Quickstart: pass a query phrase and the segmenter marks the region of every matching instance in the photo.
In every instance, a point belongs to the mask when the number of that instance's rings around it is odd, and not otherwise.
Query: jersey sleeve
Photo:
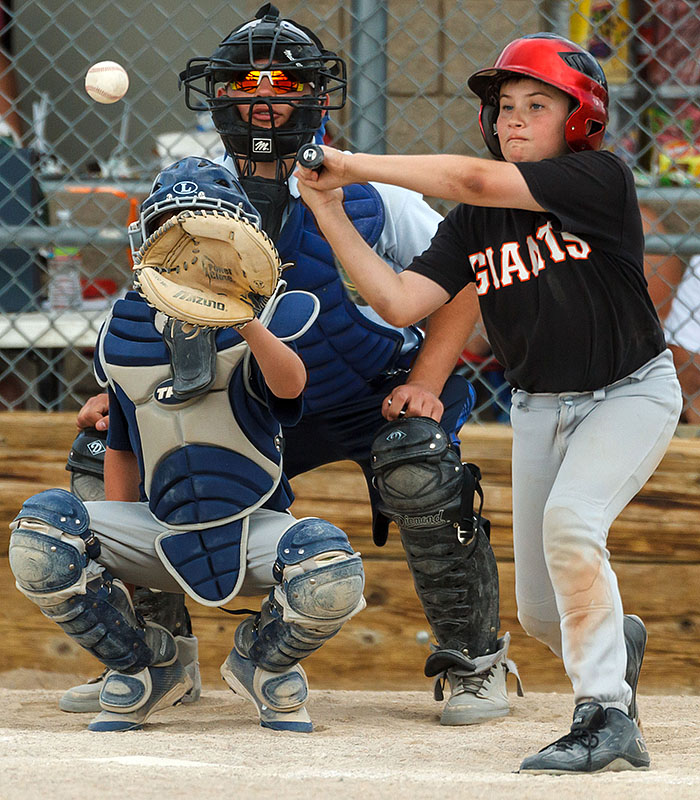
[[[466,240],[468,228],[467,207],[461,205],[450,211],[440,224],[428,248],[414,258],[408,269],[429,278],[447,291],[451,298],[458,294],[467,284],[474,281],[474,274],[467,257],[468,250]]]
[[[586,151],[537,162],[516,163],[536,201],[553,216],[556,228],[579,236],[593,245],[612,253],[635,252],[638,248],[642,234],[636,195],[632,173],[622,161],[611,153],[603,151]]]

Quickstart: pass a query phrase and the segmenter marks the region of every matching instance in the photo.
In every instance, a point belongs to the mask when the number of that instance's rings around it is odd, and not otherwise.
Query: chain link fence
[[[155,0],[145,5],[137,0],[0,0],[0,181],[0,409],[75,409],[98,388],[91,375],[92,346],[106,309],[131,281],[126,230],[159,167],[192,153],[218,156],[223,150],[207,116],[187,111],[176,77],[191,56],[208,56],[230,30],[256,13],[258,0],[232,4],[218,0],[195,0],[187,5]],[[318,0],[313,4],[279,0],[283,14],[314,28],[326,45],[347,59],[350,76],[349,104],[331,118],[330,133],[336,145],[376,152],[449,152],[486,155],[476,121],[478,106],[464,84],[469,73],[492,62],[505,44],[520,35],[546,29],[568,36],[590,49],[603,64],[610,84],[610,123],[606,146],[624,157],[634,170],[646,221],[650,288],[675,350],[686,401],[686,421],[700,423],[700,190],[700,4],[675,0],[626,0],[622,2],[534,0]],[[464,367],[479,390],[475,421],[507,419],[509,392],[479,330],[464,353]],[[82,87],[88,66],[103,59],[117,61],[128,69],[131,85],[125,99],[107,106],[92,102]],[[57,263],[80,264],[80,284],[51,282]]]

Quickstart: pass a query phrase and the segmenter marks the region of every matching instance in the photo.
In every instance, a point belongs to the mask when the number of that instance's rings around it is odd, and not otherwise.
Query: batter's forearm
[[[332,203],[315,209],[316,220],[338,259],[361,295],[384,320],[399,327],[417,322],[445,302],[448,295],[440,286],[416,273],[395,273],[362,238],[346,215],[341,203]]]
[[[375,155],[363,153],[345,154],[343,179],[344,183],[372,181],[391,184],[409,189],[425,195],[478,206],[543,210],[532,196],[523,176],[514,164],[493,161],[467,156],[444,154],[434,155]]]

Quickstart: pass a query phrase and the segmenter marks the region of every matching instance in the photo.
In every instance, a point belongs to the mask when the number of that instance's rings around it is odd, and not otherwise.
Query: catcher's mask
[[[164,220],[162,216],[190,208],[224,210],[243,215],[260,228],[260,216],[237,179],[227,168],[201,157],[189,157],[169,165],[156,176],[150,194],[141,204],[139,219],[130,225],[128,230],[131,251],[134,257],[143,243]]]
[[[254,175],[256,162],[277,162],[278,180],[284,180],[288,177],[283,160],[296,154],[301,146],[311,141],[320,126],[325,111],[342,108],[345,103],[347,82],[345,61],[334,53],[325,49],[316,35],[308,28],[291,20],[280,18],[280,11],[268,2],[258,10],[254,19],[234,28],[209,58],[197,57],[188,60],[186,68],[179,76],[179,84],[185,88],[185,101],[188,108],[195,111],[210,110],[216,128],[229,155],[242,163],[241,175]],[[275,68],[311,89],[310,94],[289,94],[260,97],[253,94],[243,97],[217,96],[217,91],[235,80],[243,80],[251,70],[268,71]],[[264,128],[243,122],[237,107],[262,103],[270,109],[272,128]],[[288,104],[294,107],[289,119],[283,126],[275,127],[271,108],[276,104]]]
[[[469,87],[481,100],[479,119],[482,135],[489,150],[497,159],[504,160],[496,132],[496,122],[499,110],[499,88],[507,78],[522,76],[532,78],[555,87],[569,95],[575,101],[565,124],[565,139],[571,151],[596,150],[601,147],[608,118],[608,96],[607,83],[602,67],[591,54],[576,44],[562,37],[548,33],[538,33],[519,38],[506,46],[499,56],[493,68],[477,71],[468,80]]]

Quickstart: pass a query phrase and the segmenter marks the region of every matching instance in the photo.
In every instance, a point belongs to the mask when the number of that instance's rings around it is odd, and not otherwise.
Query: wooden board
[[[642,690],[700,692],[700,613],[697,608],[700,583],[700,439],[675,438],[656,473],[612,527],[610,545],[626,608],[640,614],[649,625],[650,639],[642,680]],[[403,556],[398,534],[393,526],[387,546],[378,549],[371,540],[365,481],[357,465],[341,461],[296,478],[293,483],[297,498],[293,510],[299,516],[322,515],[347,531],[355,548],[362,552],[366,570],[368,607],[304,664],[314,687],[366,689],[427,688],[431,682],[421,675],[429,647],[416,641],[416,634],[427,629]],[[486,495],[485,511],[492,521],[492,537],[501,575],[502,630],[510,630],[513,640],[510,656],[518,663],[525,685],[533,690],[567,689],[568,682],[559,661],[541,644],[525,636],[517,622],[514,604],[510,500],[510,429],[505,426],[466,426],[462,435],[464,458],[481,465]],[[0,527],[5,530],[26,497],[49,486],[68,487],[65,459],[75,433],[74,415],[22,412],[0,413]],[[98,665],[17,591],[7,563],[7,535],[0,535],[0,630],[4,654],[2,669],[35,668],[88,676],[99,669]],[[188,603],[200,644],[202,671],[206,684],[219,685],[218,669],[230,649],[233,631],[240,618]],[[259,599],[242,598],[231,606],[258,608]]]
[[[303,663],[314,688],[361,689],[411,689],[429,685],[422,672],[429,645],[417,642],[416,634],[428,630],[406,566],[400,561],[366,561],[368,607],[349,622],[338,635]],[[666,565],[661,581],[655,565],[615,564],[625,606],[643,617],[651,633],[643,673],[644,691],[700,693],[700,614],[697,607],[697,592],[691,594],[689,587],[700,587],[700,565]],[[6,560],[0,561],[0,639],[3,643],[3,671],[21,667],[88,675],[102,670],[94,659],[73,642],[16,589]],[[513,564],[500,564],[502,631],[509,630],[512,636],[510,657],[517,662],[523,682],[532,690],[563,690],[569,685],[560,662],[542,644],[524,634],[515,617]],[[200,657],[203,679],[209,685],[219,684],[218,669],[230,650],[234,629],[241,618],[188,602],[195,632],[200,642]],[[259,608],[259,599],[239,598],[230,608]]]

